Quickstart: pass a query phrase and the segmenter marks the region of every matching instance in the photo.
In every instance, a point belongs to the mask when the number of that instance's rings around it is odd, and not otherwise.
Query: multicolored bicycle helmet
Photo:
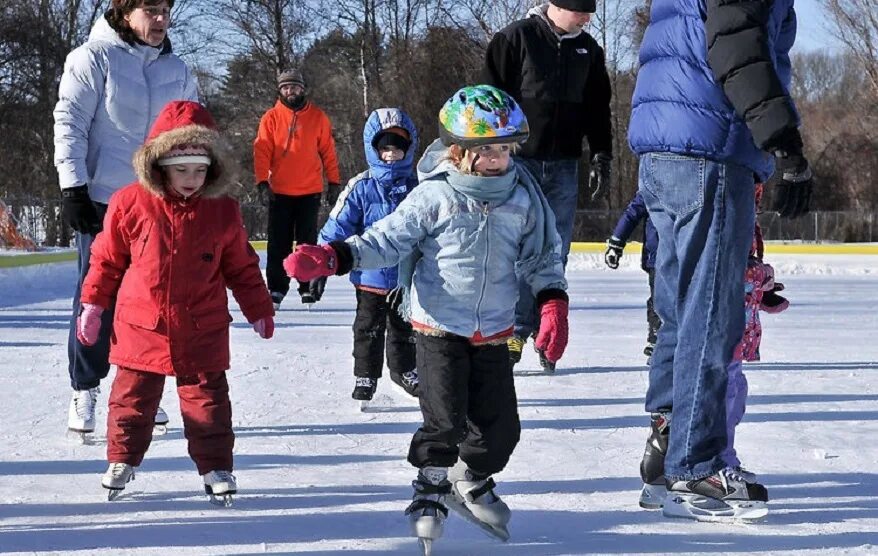
[[[476,85],[462,88],[446,101],[439,113],[439,132],[442,142],[447,146],[455,144],[468,148],[486,144],[511,142],[524,143],[529,136],[529,126],[524,112],[512,97],[500,89],[487,85]]]

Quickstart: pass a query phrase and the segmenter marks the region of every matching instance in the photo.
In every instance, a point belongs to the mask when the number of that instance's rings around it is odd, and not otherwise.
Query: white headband
[[[160,166],[167,166],[190,163],[211,165],[211,157],[204,155],[181,155],[179,156],[175,156],[159,159],[156,163]]]

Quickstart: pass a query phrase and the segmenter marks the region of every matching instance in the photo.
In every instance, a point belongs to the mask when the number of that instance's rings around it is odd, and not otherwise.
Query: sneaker
[[[496,484],[490,476],[478,475],[471,470],[460,460],[457,465],[452,469],[449,477],[452,487],[452,494],[456,502],[462,505],[481,523],[501,532],[506,530],[507,525],[511,517],[510,509],[494,491]]]
[[[758,521],[768,514],[768,497],[767,490],[763,485],[756,483],[749,483],[731,467],[727,467],[703,479],[691,480],[668,481],[668,493],[664,503],[663,515],[670,517],[679,517],[704,521]]]
[[[169,423],[169,418],[166,412],[160,407],[158,407],[154,420],[154,424],[158,426],[165,426]]]
[[[275,311],[279,310],[281,304],[286,294],[279,292],[271,292],[271,297],[273,305]]]
[[[230,471],[216,470],[203,475],[202,476],[205,492],[210,495],[221,496],[237,493],[237,486],[235,477]]]
[[[109,493],[109,499],[112,500],[125,488],[128,482],[134,480],[135,476],[135,468],[129,464],[123,463],[110,463],[108,468],[102,478],[101,483],[104,488],[114,492]]]
[[[670,419],[670,413],[656,413],[651,415],[651,430],[640,466],[641,477],[644,484],[641,493],[639,505],[646,509],[658,509],[662,507],[666,494],[666,487],[664,473],[664,462],[668,447]]]
[[[363,401],[368,401],[372,399],[377,388],[377,380],[369,377],[356,377],[355,387],[352,394],[352,399]]]
[[[407,393],[413,397],[418,397],[419,393],[418,387],[419,385],[419,379],[417,370],[413,370],[411,371],[407,371],[400,374],[392,373],[390,375],[391,380],[402,388]]]
[[[433,467],[424,467],[419,472],[416,480],[411,483],[414,490],[412,503],[406,508],[405,513],[409,518],[412,529],[412,534],[420,539],[431,541],[440,538],[443,532],[443,525],[448,513],[448,509],[445,504],[445,499],[451,492],[451,485],[447,479],[447,468]]]
[[[509,353],[509,358],[510,362],[513,366],[521,361],[522,353],[523,349],[527,339],[516,336],[512,336],[507,341],[507,345]]]
[[[94,432],[95,426],[95,408],[99,387],[89,389],[73,391],[68,411],[68,430],[81,433],[90,433]]]

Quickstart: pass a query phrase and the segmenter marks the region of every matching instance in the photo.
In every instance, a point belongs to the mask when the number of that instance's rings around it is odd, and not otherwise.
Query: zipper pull
[[[489,211],[489,205],[488,201],[484,201],[483,204],[483,214],[487,216]]]

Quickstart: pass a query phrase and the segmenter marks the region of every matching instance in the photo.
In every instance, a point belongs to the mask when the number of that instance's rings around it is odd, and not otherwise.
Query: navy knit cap
[[[550,0],[550,3],[558,7],[577,12],[594,13],[596,12],[596,0]]]
[[[386,146],[395,146],[406,153],[411,144],[408,134],[404,129],[397,127],[393,127],[381,131],[377,134],[372,142],[373,147],[377,150]]]

